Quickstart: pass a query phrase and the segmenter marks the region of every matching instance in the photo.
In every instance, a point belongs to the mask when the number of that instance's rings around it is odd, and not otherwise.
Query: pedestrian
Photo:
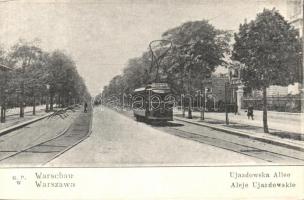
[[[86,101],[84,104],[84,112],[87,112],[87,109],[88,105]]]
[[[249,120],[251,116],[252,121],[254,119],[253,116],[254,116],[253,111],[253,107],[254,106],[250,105],[248,106],[247,115]]]

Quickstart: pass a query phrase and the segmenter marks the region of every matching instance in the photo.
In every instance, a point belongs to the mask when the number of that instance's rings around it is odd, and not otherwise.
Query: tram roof
[[[142,88],[138,88],[134,90],[134,92],[138,92],[143,91],[147,88],[143,87]]]
[[[147,90],[158,91],[158,92],[162,91],[166,91],[170,90],[170,88],[167,83],[151,83],[153,84],[149,84],[145,87],[138,88],[134,90],[134,92],[138,92]]]

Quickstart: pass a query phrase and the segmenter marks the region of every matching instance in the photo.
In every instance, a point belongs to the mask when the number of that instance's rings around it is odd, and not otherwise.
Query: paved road
[[[184,125],[180,123],[174,124],[170,127],[157,127],[134,121],[134,119],[116,112],[110,109],[97,107],[94,111],[93,123],[91,136],[59,157],[47,164],[47,166],[139,166],[180,166],[185,165],[189,166],[204,165],[210,165],[261,164],[267,164],[268,162],[261,159],[204,143],[199,142],[192,139],[178,136],[172,128],[192,128],[188,125]],[[206,134],[214,134],[217,132],[211,132],[207,130]]]
[[[147,124],[135,121],[131,112],[118,113],[107,108],[95,107],[94,112],[92,134],[87,138],[90,125],[91,114],[82,112],[70,113],[64,120],[58,117],[50,120],[43,120],[0,137],[0,166],[67,166],[88,167],[164,166],[191,166],[214,165],[240,165],[271,164],[304,164],[304,153],[238,136],[185,122],[177,121],[164,124]]]
[[[263,142],[258,141],[251,138],[229,134],[224,132],[213,130],[213,129],[197,125],[190,124],[182,121],[178,121],[178,126],[172,125],[160,127],[160,129],[165,130],[167,133],[188,139],[196,141],[203,144],[208,144],[217,147],[235,152],[262,160],[266,161],[270,164],[304,164],[304,152],[291,149]]]

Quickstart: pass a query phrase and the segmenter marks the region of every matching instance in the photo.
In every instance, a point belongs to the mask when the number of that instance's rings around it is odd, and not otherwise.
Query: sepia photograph
[[[60,181],[56,183],[45,183],[40,179],[73,179],[74,174],[60,171],[49,174],[38,169],[70,169],[76,168],[91,169],[160,169],[169,170],[173,168],[215,168],[236,167],[228,172],[229,179],[270,178],[291,178],[298,175],[283,171],[269,172],[259,170],[254,172],[239,172],[238,167],[252,169],[257,166],[264,167],[304,166],[303,85],[303,0],[131,0],[2,0],[0,4],[0,121],[0,169],[34,169],[35,187],[63,187]],[[249,187],[244,183],[229,183],[229,188],[247,188],[256,189],[274,187],[295,188],[297,184],[286,182],[281,183],[273,182],[252,182]],[[24,175],[13,176],[12,180],[29,180]],[[302,191],[300,197],[304,198],[304,189],[298,188]]]

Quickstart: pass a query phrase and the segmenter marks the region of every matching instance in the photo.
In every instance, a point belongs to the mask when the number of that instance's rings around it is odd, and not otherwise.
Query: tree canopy
[[[8,104],[10,107],[18,105],[17,98],[20,94],[22,85],[24,85],[24,92],[26,105],[32,104],[32,100],[33,96],[42,98],[51,94],[55,98],[57,98],[57,104],[59,99],[61,99],[61,104],[67,104],[67,100],[68,98],[80,101],[86,99],[90,96],[84,81],[78,73],[77,70],[76,65],[72,59],[67,54],[62,51],[58,50],[52,52],[48,52],[39,47],[39,41],[37,40],[31,42],[20,40],[8,50],[0,51],[0,58],[1,64],[9,66],[14,69],[6,74],[7,78],[7,81],[5,86],[7,93]],[[47,85],[51,86],[48,91]]]
[[[168,30],[163,33],[161,39],[156,41],[150,45],[150,51],[143,52],[141,57],[130,59],[123,71],[123,74],[113,78],[109,85],[104,88],[103,92],[103,96],[118,94],[122,92],[126,93],[130,93],[136,88],[144,86],[150,82],[165,82],[169,84],[174,92],[179,94],[186,91],[191,92],[201,88],[201,80],[209,75],[215,70],[216,66],[223,64],[225,55],[229,51],[230,33],[226,31],[216,29],[207,20],[200,20],[202,21],[187,22],[177,27]],[[190,79],[192,80],[190,84]]]
[[[243,83],[253,89],[263,89],[263,118],[264,132],[268,133],[267,112],[267,88],[271,85],[278,85],[285,86],[296,81],[300,81],[302,73],[302,49],[298,33],[279,13],[277,10],[273,9],[272,10],[264,9],[263,12],[258,14],[255,20],[240,25],[239,31],[235,36],[235,42],[233,52],[233,58],[245,64],[241,71],[241,78]]]
[[[237,60],[245,64],[245,66],[242,70],[242,81],[248,86],[255,89],[260,89],[264,86],[267,87],[271,85],[280,85],[285,86],[301,79],[299,71],[302,61],[302,48],[298,33],[275,9],[271,10],[264,9],[262,13],[258,14],[255,20],[240,25],[239,32],[235,34],[235,42],[233,50],[233,59]]]

